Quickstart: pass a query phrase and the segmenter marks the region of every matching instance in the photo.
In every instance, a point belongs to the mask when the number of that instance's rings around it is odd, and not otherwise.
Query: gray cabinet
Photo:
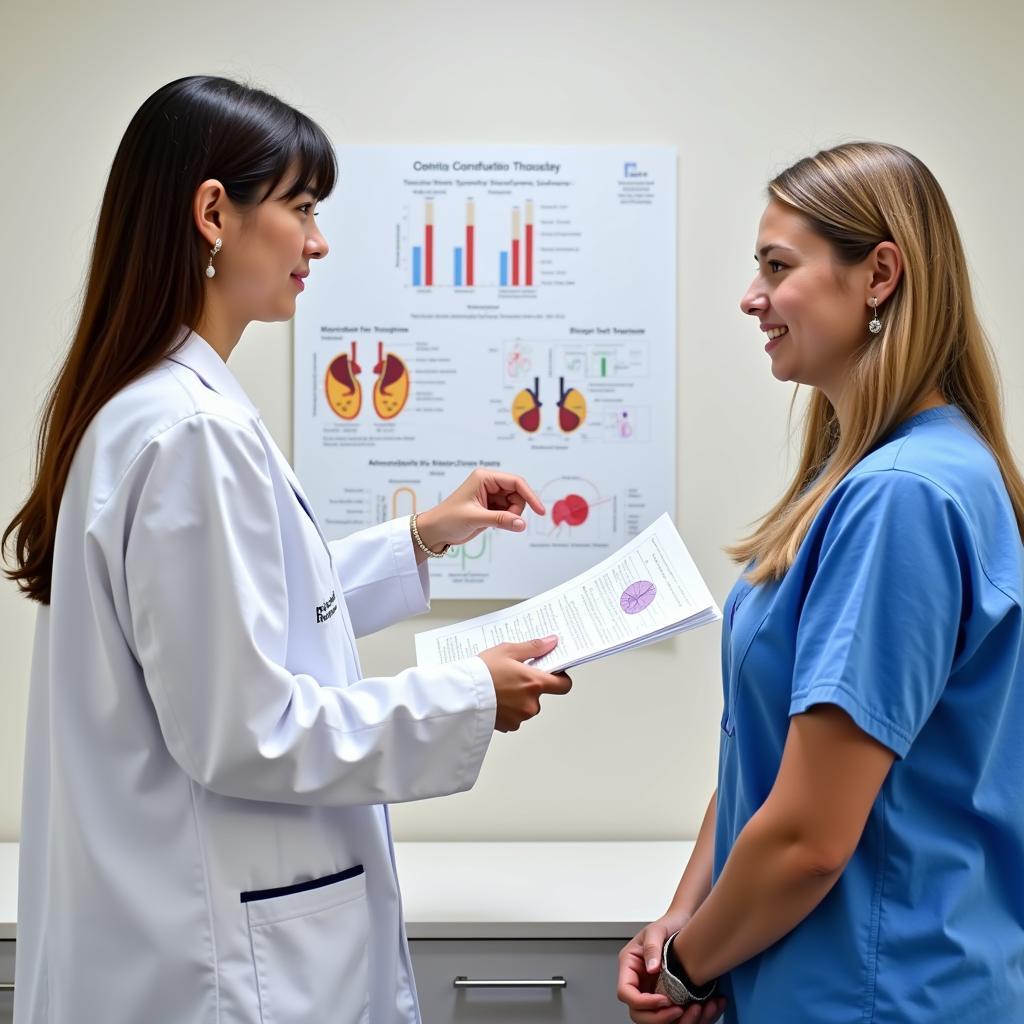
[[[619,951],[642,926],[662,915],[694,846],[684,842],[511,842],[411,842],[395,844],[404,895],[407,929],[424,1024],[628,1024],[628,1011],[616,998]]]
[[[520,1024],[524,1020],[565,1024],[622,1024],[627,1018],[624,1008],[615,999],[617,956],[624,940],[600,939],[417,939],[409,941],[425,1024]],[[15,941],[0,939],[0,1024],[12,1024]]]
[[[0,1024],[11,1024],[13,1017],[13,995],[15,944],[14,940],[0,940]]]
[[[406,923],[425,1024],[628,1024],[628,1014],[615,997],[618,951],[639,928],[661,915],[693,848],[692,842],[428,842],[395,844],[404,897]],[[16,920],[18,844],[0,842],[0,1024],[12,1022]]]
[[[423,1020],[429,1024],[515,1024],[525,1021],[565,1024],[623,1024],[628,1018],[625,1009],[616,999],[617,955],[625,940],[588,938],[531,938],[445,939],[415,938],[410,943]]]

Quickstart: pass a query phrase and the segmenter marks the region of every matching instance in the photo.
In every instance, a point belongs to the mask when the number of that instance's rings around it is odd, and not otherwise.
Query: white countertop
[[[661,915],[666,909],[693,848],[693,842],[503,842],[431,843],[396,843],[396,853],[406,913],[407,929],[410,938],[503,937],[600,937],[629,938],[643,925]]]
[[[405,908],[408,934],[412,938],[565,937],[626,938],[665,910],[693,848],[693,842],[427,842],[395,844]],[[16,938],[18,843],[0,843],[0,940]]]

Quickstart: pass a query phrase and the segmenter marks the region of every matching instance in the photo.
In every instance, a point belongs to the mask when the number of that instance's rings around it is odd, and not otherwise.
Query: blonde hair
[[[914,155],[892,145],[860,142],[842,145],[802,160],[772,179],[767,195],[801,214],[814,231],[830,242],[837,263],[853,266],[867,258],[878,243],[892,240],[903,253],[903,277],[882,309],[883,331],[874,339],[866,334],[844,387],[844,421],[842,431],[830,400],[818,389],[813,390],[805,415],[799,467],[784,494],[748,537],[726,550],[740,565],[756,560],[748,577],[754,584],[781,578],[791,566],[815,516],[843,477],[936,388],[969,419],[998,462],[1021,532],[1024,537],[1024,484],[1005,433],[996,363],[975,311],[963,247],[946,197],[930,170]]]

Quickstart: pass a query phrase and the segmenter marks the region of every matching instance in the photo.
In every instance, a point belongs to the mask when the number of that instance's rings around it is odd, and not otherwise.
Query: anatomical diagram
[[[338,355],[329,365],[325,378],[325,388],[329,407],[340,418],[347,421],[354,420],[360,413],[362,406],[362,389],[358,377],[362,370],[357,361],[357,343],[353,340],[350,352]],[[409,371],[403,359],[391,352],[384,353],[384,343],[378,343],[378,359],[373,371],[377,376],[373,389],[373,408],[380,419],[391,420],[400,413],[408,400],[410,389]]]
[[[362,390],[358,379],[361,369],[356,360],[357,344],[354,340],[351,344],[351,353],[342,353],[330,363],[325,379],[325,387],[328,404],[334,413],[342,419],[348,421],[353,420],[359,414],[362,404]]]
[[[513,419],[522,430],[528,433],[536,433],[541,427],[541,409],[543,405],[540,399],[539,378],[535,377],[533,387],[522,388],[514,397],[511,408]],[[573,433],[585,422],[587,410],[586,400],[581,392],[575,388],[565,386],[565,377],[559,377],[558,426],[563,433]]]
[[[380,419],[392,419],[400,413],[409,396],[410,382],[408,369],[404,361],[394,353],[385,353],[383,343],[378,343],[378,360],[373,372],[378,375],[373,389],[373,406]]]
[[[556,527],[564,523],[572,527],[580,526],[585,523],[589,515],[590,509],[588,501],[581,495],[575,493],[571,493],[555,502],[552,508],[552,520]]]
[[[657,592],[656,586],[652,581],[640,580],[629,585],[623,592],[620,598],[620,606],[627,615],[633,615],[638,614],[648,607],[655,599]]]
[[[564,378],[559,377],[559,384],[560,397],[558,402],[559,416],[559,428],[566,433],[571,433],[578,429],[585,422],[587,408],[585,399],[582,393],[573,387],[566,388]]]
[[[513,419],[520,428],[528,433],[534,433],[538,431],[541,425],[541,416],[540,412],[542,405],[539,396],[539,378],[534,378],[534,388],[525,388],[519,391],[514,397],[511,408]]]

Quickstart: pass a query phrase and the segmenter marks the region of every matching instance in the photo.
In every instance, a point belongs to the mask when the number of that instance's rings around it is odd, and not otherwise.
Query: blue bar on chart
[[[508,251],[500,251],[499,283],[500,287],[508,287]]]
[[[420,287],[422,282],[421,268],[422,266],[422,248],[416,245],[412,250],[412,261],[413,287]]]
[[[454,248],[454,283],[455,287],[462,287],[463,251],[461,247]]]

